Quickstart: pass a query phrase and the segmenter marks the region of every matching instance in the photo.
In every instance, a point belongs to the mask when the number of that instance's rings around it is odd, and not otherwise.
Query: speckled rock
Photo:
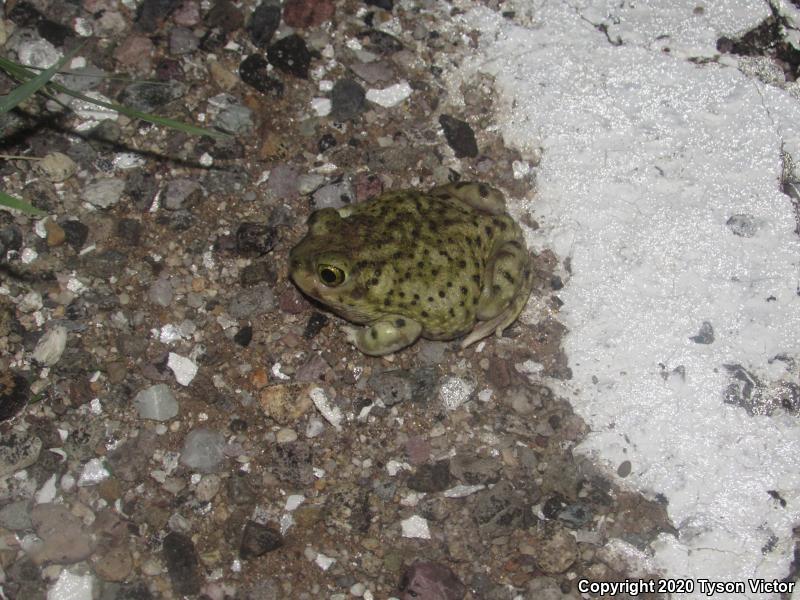
[[[202,580],[199,568],[199,558],[193,542],[190,537],[178,532],[170,532],[163,541],[163,554],[174,592],[180,595],[193,595],[199,592]]]
[[[421,369],[403,370],[396,370],[374,373],[368,381],[369,387],[375,391],[384,404],[391,406],[403,402],[411,401],[416,402],[429,402],[435,395],[437,378],[435,369],[431,367],[419,368]]]
[[[283,537],[277,529],[268,525],[261,524],[253,521],[248,521],[243,532],[239,552],[241,558],[247,560],[258,557],[278,549],[283,546]]]
[[[259,400],[262,409],[266,415],[280,425],[289,425],[299,420],[313,405],[309,395],[310,385],[280,384],[266,387],[261,393]]]
[[[282,72],[289,74],[302,79],[307,79],[309,70],[311,63],[311,54],[303,38],[296,34],[293,34],[280,39],[271,45],[267,51],[267,56],[269,63]]]
[[[537,531],[530,540],[530,544],[519,548],[523,554],[532,554],[541,570],[548,574],[557,574],[566,571],[576,560],[578,551],[575,539],[564,527],[556,523],[548,522],[543,529]]]
[[[270,74],[269,63],[261,54],[252,54],[244,59],[239,67],[239,73],[243,82],[261,92],[279,96],[283,95],[284,84]]]

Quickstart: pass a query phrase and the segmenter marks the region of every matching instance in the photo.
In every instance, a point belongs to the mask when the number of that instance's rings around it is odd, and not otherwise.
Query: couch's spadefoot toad
[[[290,276],[301,290],[347,320],[368,326],[352,333],[352,340],[365,355],[385,355],[409,345],[420,337],[447,341],[469,333],[462,343],[462,348],[496,331],[498,335],[516,319],[526,303],[533,285],[531,262],[520,227],[506,213],[502,192],[482,183],[464,182],[435,187],[426,193],[413,190],[388,192],[373,200],[339,209],[326,208],[315,211],[308,219],[308,233],[290,252]]]

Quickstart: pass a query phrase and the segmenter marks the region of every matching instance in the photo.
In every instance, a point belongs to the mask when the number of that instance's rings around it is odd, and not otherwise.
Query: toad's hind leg
[[[375,356],[382,356],[399,350],[411,344],[418,339],[422,331],[421,324],[411,319],[397,315],[388,315],[364,328],[358,329],[348,328],[348,335],[349,341],[353,342],[359,350],[365,354]]]
[[[484,183],[478,182],[458,182],[439,186],[430,190],[431,195],[463,203],[472,209],[493,215],[502,215],[506,209],[505,199],[501,191]]]
[[[487,279],[479,299],[477,317],[480,321],[473,330],[460,344],[464,348],[494,332],[499,338],[505,329],[515,321],[524,308],[533,288],[534,282],[531,257],[519,242],[509,241],[501,247],[487,267]]]

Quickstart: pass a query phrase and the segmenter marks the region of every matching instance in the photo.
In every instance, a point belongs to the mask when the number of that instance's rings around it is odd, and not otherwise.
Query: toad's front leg
[[[362,352],[367,355],[378,356],[389,354],[410,345],[420,337],[422,330],[421,323],[400,315],[386,315],[363,329],[348,329],[348,339]]]

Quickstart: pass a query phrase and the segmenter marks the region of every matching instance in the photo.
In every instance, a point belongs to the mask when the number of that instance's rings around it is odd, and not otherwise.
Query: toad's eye
[[[336,287],[342,284],[346,278],[343,270],[335,266],[324,264],[320,264],[317,269],[320,280],[326,287]]]

